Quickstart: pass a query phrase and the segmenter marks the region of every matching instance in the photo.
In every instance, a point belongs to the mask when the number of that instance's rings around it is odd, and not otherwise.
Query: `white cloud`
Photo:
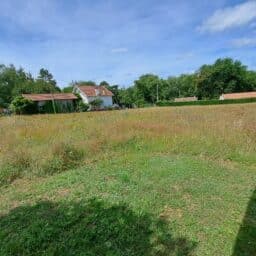
[[[235,47],[239,48],[249,46],[256,46],[256,38],[237,38],[239,39],[235,39],[231,41],[232,46]]]
[[[123,53],[128,52],[128,49],[126,48],[115,48],[110,51],[113,53]]]
[[[235,6],[217,10],[215,13],[206,20],[203,23],[198,29],[202,32],[220,32],[225,30],[228,29],[241,26],[247,24],[255,19],[256,19],[256,1],[249,1],[244,3],[236,5]]]

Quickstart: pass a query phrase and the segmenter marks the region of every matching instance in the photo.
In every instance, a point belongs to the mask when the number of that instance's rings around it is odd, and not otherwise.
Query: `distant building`
[[[198,98],[194,96],[192,97],[187,97],[175,98],[174,101],[177,102],[184,102],[197,101],[198,99]]]
[[[241,99],[252,98],[256,98],[256,91],[252,92],[248,92],[234,93],[222,94],[219,99],[221,100],[236,99]]]
[[[36,102],[39,110],[44,108],[45,105],[50,102],[54,102],[55,106],[58,108],[60,108],[60,111],[63,110],[70,108],[72,108],[74,105],[74,101],[78,99],[73,93],[54,93],[52,94],[22,94],[23,97],[34,102]]]
[[[96,99],[101,99],[102,101],[101,107],[103,108],[105,107],[109,107],[113,105],[113,101],[112,96],[113,98],[113,93],[104,86],[75,86],[74,89],[74,93],[76,93],[80,95],[84,103],[88,104]]]

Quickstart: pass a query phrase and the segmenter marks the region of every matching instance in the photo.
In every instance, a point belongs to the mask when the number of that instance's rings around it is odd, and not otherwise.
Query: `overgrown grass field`
[[[172,255],[232,255],[251,256],[256,254],[256,103],[246,104],[209,106],[167,107],[117,111],[68,114],[4,117],[0,119],[0,255]]]

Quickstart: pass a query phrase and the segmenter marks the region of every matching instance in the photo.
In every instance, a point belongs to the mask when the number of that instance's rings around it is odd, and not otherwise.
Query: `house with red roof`
[[[104,86],[86,86],[88,85],[82,86],[78,86],[78,85],[74,87],[74,93],[76,93],[80,95],[84,103],[89,104],[93,101],[97,99],[99,99],[102,101],[101,108],[110,107],[113,105],[113,93]]]

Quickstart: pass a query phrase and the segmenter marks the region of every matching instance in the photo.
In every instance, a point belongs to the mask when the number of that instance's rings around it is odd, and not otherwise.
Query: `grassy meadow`
[[[168,107],[116,111],[50,115],[0,117],[0,255],[145,255],[216,255],[249,256],[256,255],[256,103],[246,104],[206,106]]]

